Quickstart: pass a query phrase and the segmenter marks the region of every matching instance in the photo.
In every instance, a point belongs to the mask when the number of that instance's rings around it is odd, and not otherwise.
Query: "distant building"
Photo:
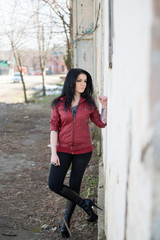
[[[25,66],[21,66],[22,72],[22,74],[23,72],[26,76],[28,72],[27,70],[27,67]],[[17,65],[14,70],[16,72],[18,72],[19,71],[17,67]]]
[[[60,53],[53,53],[53,55],[48,58],[47,65],[47,74],[63,74],[67,73],[67,68],[64,61],[64,55]]]
[[[9,66],[8,61],[0,60],[0,75],[8,75],[9,73]]]
[[[65,55],[65,47],[62,46],[59,50],[58,46],[55,51],[50,50],[46,62],[46,74],[50,75],[55,74],[66,74],[68,70],[67,69],[64,59]],[[41,75],[40,63],[39,54],[38,50],[32,50],[26,49],[21,52],[22,71],[26,74],[33,75]],[[10,51],[5,51],[0,53],[0,75],[4,75],[13,74],[13,72],[17,72],[18,71],[14,57]]]

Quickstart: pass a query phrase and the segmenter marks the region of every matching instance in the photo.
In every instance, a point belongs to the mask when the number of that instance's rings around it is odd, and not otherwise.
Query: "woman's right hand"
[[[55,166],[60,166],[60,161],[58,156],[57,153],[52,153],[51,156],[51,164],[53,164]]]

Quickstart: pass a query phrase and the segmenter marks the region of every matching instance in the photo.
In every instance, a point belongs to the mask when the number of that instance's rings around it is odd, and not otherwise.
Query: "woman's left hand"
[[[102,107],[107,107],[107,97],[105,96],[98,96],[98,100],[102,105]]]

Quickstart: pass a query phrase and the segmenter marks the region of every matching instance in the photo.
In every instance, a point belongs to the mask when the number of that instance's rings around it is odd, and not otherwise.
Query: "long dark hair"
[[[57,104],[60,100],[60,98],[65,96],[65,110],[70,109],[71,103],[74,98],[75,92],[75,86],[76,80],[79,74],[85,74],[87,77],[87,85],[85,90],[81,95],[87,102],[89,106],[93,106],[96,107],[95,104],[95,103],[92,97],[93,91],[93,87],[92,78],[90,74],[86,71],[82,69],[78,68],[72,68],[74,69],[70,69],[66,76],[64,84],[61,95],[55,99],[53,100],[51,105],[52,107],[57,105]]]

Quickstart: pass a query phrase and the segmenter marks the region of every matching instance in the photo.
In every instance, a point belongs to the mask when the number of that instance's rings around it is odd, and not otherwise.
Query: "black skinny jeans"
[[[60,160],[60,166],[54,166],[52,163],[51,166],[50,171],[48,184],[50,189],[56,193],[61,195],[60,193],[63,187],[63,183],[68,170],[72,162],[72,164],[71,173],[69,183],[69,187],[73,190],[79,194],[80,190],[81,182],[86,168],[91,158],[92,154],[92,152],[81,154],[71,154],[67,153],[57,152],[57,154]]]

